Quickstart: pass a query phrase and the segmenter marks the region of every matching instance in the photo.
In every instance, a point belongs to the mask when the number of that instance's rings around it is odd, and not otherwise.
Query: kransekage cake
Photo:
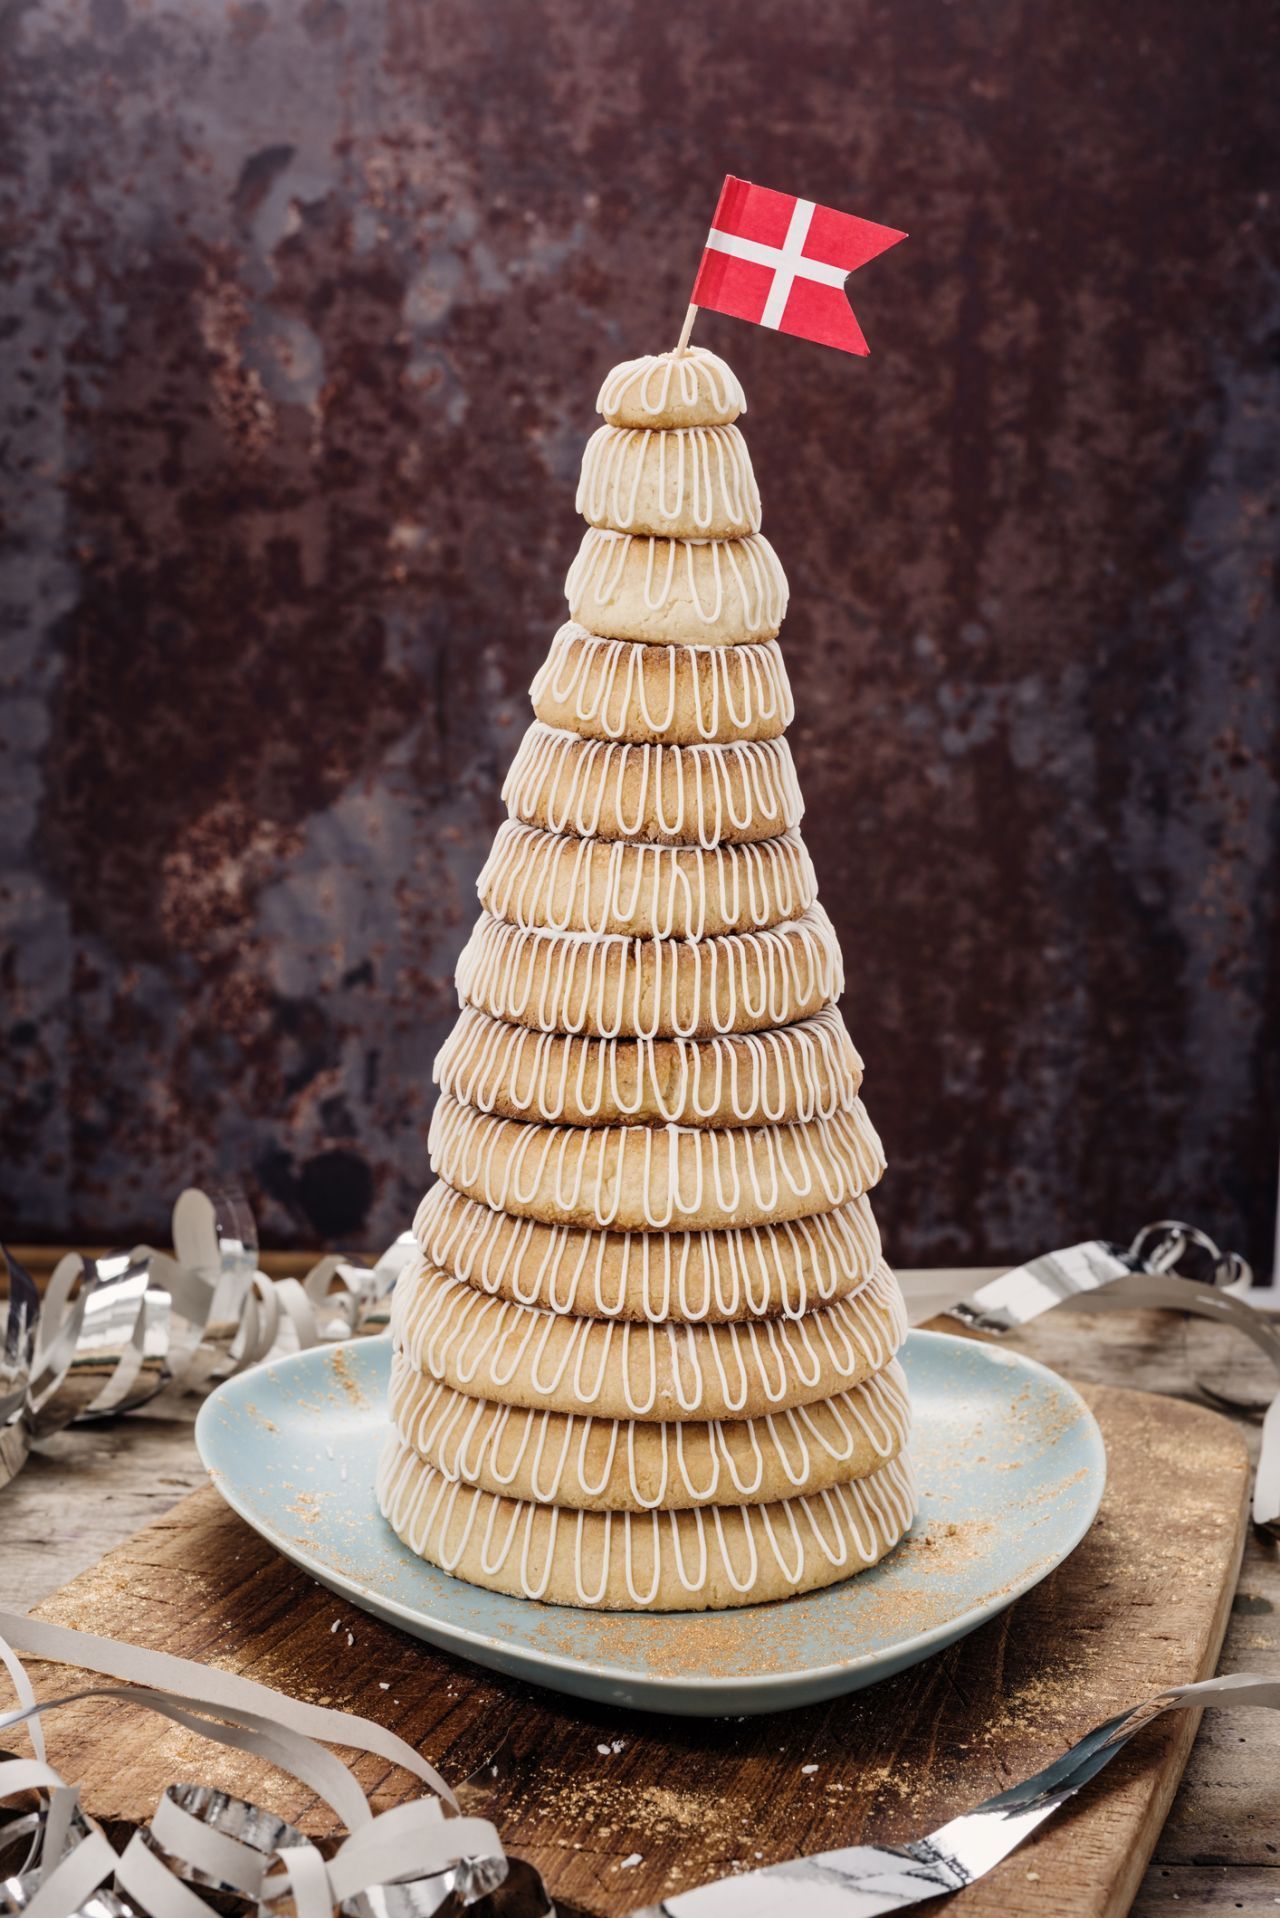
[[[739,421],[747,406],[736,376],[714,354],[695,348],[625,362],[603,382],[577,496],[587,530],[565,586],[570,611],[530,689],[534,715],[502,789],[508,812],[477,884],[483,910],[457,968],[461,1016],[435,1063],[440,1094],[428,1144],[435,1180],[414,1222],[421,1253],[397,1282],[389,1432],[376,1487],[383,1514],[410,1550],[468,1581],[533,1601],[617,1610],[710,1610],[780,1599],[857,1574],[894,1549],[914,1520],[906,1381],[895,1355],[907,1330],[900,1290],[883,1257],[869,1196],[885,1168],[880,1143],[861,1100],[862,1064],[835,1005],[844,984],[839,950],[800,831],[803,806],[786,737],[794,706],[778,636],[787,605],[786,577],[761,529],[761,500]]]

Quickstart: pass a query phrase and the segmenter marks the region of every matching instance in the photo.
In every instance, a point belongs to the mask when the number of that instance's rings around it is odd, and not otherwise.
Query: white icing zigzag
[[[714,849],[726,840],[766,840],[799,825],[804,810],[789,746],[785,739],[687,747],[595,741],[534,721],[524,736],[502,788],[502,798],[513,818],[585,838],[665,841]]]
[[[648,472],[653,481],[652,524],[646,519],[637,530],[662,534],[674,529],[705,537],[715,519],[727,532],[757,532],[761,521],[761,504],[746,444],[739,430],[733,425],[655,431],[604,426],[597,429],[585,448],[575,509],[591,523],[623,531],[637,528],[642,481]]]
[[[492,1297],[415,1260],[406,1267],[392,1295],[392,1337],[415,1368],[464,1392],[502,1403],[520,1371],[531,1395],[551,1408],[641,1419],[748,1415],[754,1394],[778,1411],[847,1388],[886,1366],[907,1333],[905,1309],[896,1279],[882,1262],[857,1290],[798,1319],[775,1318],[706,1325],[570,1317]]]
[[[675,592],[683,591],[697,619],[709,627],[722,617],[729,580],[737,587],[746,632],[776,631],[785,616],[788,597],[787,581],[773,549],[763,534],[752,534],[741,539],[700,542],[683,539],[663,540],[589,527],[566,579],[565,592],[571,608],[603,607],[616,597],[633,544],[642,551],[644,562],[644,606],[653,613],[668,604]],[[700,585],[696,554],[707,554],[711,577]]]
[[[431,1264],[486,1294],[508,1293],[518,1303],[603,1319],[621,1316],[634,1296],[645,1321],[694,1323],[773,1315],[800,1318],[868,1276],[881,1259],[881,1241],[869,1201],[864,1194],[831,1212],[796,1220],[728,1230],[679,1230],[663,1233],[617,1233],[546,1224],[497,1213],[437,1181],[420,1204],[413,1227]]]
[[[435,1061],[432,1075],[441,1089],[481,1112],[498,1110],[498,1088],[506,1105],[545,1123],[556,1123],[570,1110],[587,1116],[571,1123],[594,1123],[605,1115],[622,1124],[656,1107],[662,1123],[705,1124],[727,1109],[739,1125],[827,1119],[856,1099],[862,1067],[835,1006],[797,1025],[756,1034],[718,1036],[707,1041],[573,1038],[504,1022],[473,1008],[465,1008]]]
[[[635,1422],[501,1405],[459,1393],[441,1381],[425,1379],[397,1352],[392,1364],[391,1409],[401,1437],[446,1477],[510,1495],[513,1484],[527,1479],[538,1502],[575,1505],[604,1498],[613,1508],[635,1510],[760,1502],[767,1475],[780,1472],[793,1493],[810,1484],[818,1470],[848,1465],[867,1449],[877,1464],[897,1455],[906,1444],[911,1419],[904,1372],[896,1360],[855,1388],[826,1400],[747,1420]]]
[[[830,1568],[831,1580],[866,1568],[910,1528],[916,1509],[915,1479],[905,1454],[864,1478],[811,1495],[764,1504],[648,1513],[597,1513],[505,1499],[445,1478],[393,1437],[380,1462],[376,1491],[381,1511],[414,1552],[453,1572],[473,1544],[479,1545],[479,1571],[533,1601],[546,1596],[554,1568],[573,1566],[573,1602],[586,1608],[607,1603],[612,1574],[619,1572],[630,1610],[653,1606],[665,1568],[674,1575],[677,1590],[696,1600],[707,1590],[709,1577],[725,1582],[742,1598],[773,1574],[792,1587],[799,1581],[810,1552]],[[585,1577],[585,1562],[599,1554],[599,1571],[594,1583]],[[647,1583],[637,1575],[642,1561],[650,1567]],[[680,1598],[664,1600],[668,1608],[681,1608]]]
[[[712,925],[764,929],[801,918],[816,902],[818,881],[799,832],[791,831],[757,844],[716,846],[713,850],[594,840],[555,834],[508,819],[500,827],[476,886],[483,903],[496,918],[525,927],[666,939],[704,939]]]
[[[588,1127],[536,1124],[474,1111],[444,1093],[436,1105],[428,1138],[431,1168],[450,1185],[500,1211],[557,1222],[583,1221],[594,1227],[662,1231],[689,1224],[711,1228],[733,1226],[748,1207],[760,1219],[807,1216],[830,1210],[874,1186],[884,1173],[883,1148],[860,1100],[822,1122],[745,1127],[615,1126]]]
[[[708,401],[716,413],[727,419],[746,412],[748,406],[741,385],[727,364],[705,349],[689,348],[685,352],[635,358],[618,364],[606,377],[597,396],[596,411],[605,415],[618,412],[624,399],[644,413],[656,417],[666,412],[674,380],[678,403],[687,409],[699,403],[704,385]]]
[[[696,1036],[700,1031],[729,1032],[790,1024],[838,998],[843,988],[843,968],[834,929],[817,903],[801,919],[765,930],[694,941],[655,940],[536,930],[507,925],[483,913],[459,961],[456,976],[460,1002],[546,1030],[610,1036]]]
[[[535,709],[545,696],[570,707],[583,726],[597,726],[610,738],[623,739],[633,730],[635,713],[646,731],[661,735],[672,731],[684,691],[694,701],[696,729],[704,741],[716,741],[726,731],[745,731],[756,723],[778,723],[785,728],[794,719],[794,703],[781,650],[776,640],[733,647],[643,647],[632,641],[596,637],[570,620],[560,627],[530,689]],[[650,656],[661,654],[660,691],[653,688],[654,670]],[[709,670],[711,686],[703,684]]]

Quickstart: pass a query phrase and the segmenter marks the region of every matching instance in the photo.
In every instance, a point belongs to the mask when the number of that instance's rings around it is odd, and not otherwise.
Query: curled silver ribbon
[[[303,1347],[385,1329],[394,1280],[417,1245],[405,1232],[371,1268],[332,1255],[319,1260],[304,1279],[272,1279],[257,1269],[256,1233],[247,1203],[235,1188],[211,1197],[193,1188],[183,1192],[173,1207],[173,1254],[142,1246],[96,1259],[70,1252],[57,1265],[42,1296],[18,1260],[6,1253],[9,1293],[0,1368],[0,1489],[21,1469],[33,1441],[80,1421],[133,1409],[164,1394],[199,1391],[266,1358],[283,1338]]]
[[[1182,1221],[1163,1220],[1144,1226],[1127,1247],[1098,1239],[1047,1253],[963,1295],[954,1282],[922,1274],[907,1274],[902,1283],[912,1324],[945,1312],[975,1330],[1001,1335],[1030,1322],[1046,1311],[1063,1305],[1090,1310],[1157,1308],[1195,1315],[1232,1328],[1250,1340],[1269,1360],[1280,1384],[1280,1327],[1248,1303],[1251,1269],[1238,1254],[1222,1251],[1206,1234]],[[1280,1388],[1266,1406],[1253,1499],[1253,1521],[1270,1534],[1280,1538]],[[1205,1395],[1238,1410],[1256,1410],[1248,1401],[1200,1386]],[[1198,1254],[1206,1269],[1203,1279],[1181,1272],[1177,1267],[1189,1253]]]
[[[1280,1679],[1241,1672],[1172,1688],[1092,1728],[1072,1748],[1031,1777],[999,1793],[926,1835],[897,1846],[860,1845],[783,1862],[676,1894],[631,1914],[630,1918],[776,1918],[793,1918],[797,1912],[820,1911],[824,1918],[879,1918],[964,1889],[984,1877],[1102,1770],[1132,1738],[1165,1712],[1217,1705],[1280,1709]]]
[[[26,1846],[19,1868],[0,1876],[0,1915],[18,1918],[211,1918],[204,1890],[254,1902],[262,1913],[287,1901],[298,1918],[411,1918],[474,1905],[504,1885],[510,1869],[496,1830],[487,1820],[463,1815],[445,1780],[403,1740],[370,1720],[306,1704],[248,1680],[188,1661],[0,1611],[0,1656],[18,1692],[19,1706],[0,1716],[0,1733],[28,1724],[34,1758],[0,1757],[0,1800],[35,1793],[38,1809],[0,1829],[0,1847]],[[78,1792],[49,1765],[39,1715],[86,1697],[106,1698],[151,1711],[217,1742],[258,1756],[296,1777],[327,1804],[349,1833],[329,1860],[300,1831],[254,1804],[200,1785],[170,1784],[148,1826],[134,1833],[120,1853],[79,1803]],[[373,1753],[411,1773],[434,1792],[375,1816],[353,1774],[327,1747],[329,1742]],[[38,1702],[14,1648],[125,1681]]]
[[[203,1891],[255,1905],[264,1918],[287,1902],[297,1918],[453,1918],[469,1908],[475,1918],[554,1918],[554,1907],[534,1867],[506,1857],[493,1824],[460,1814],[448,1786],[412,1748],[377,1723],[297,1701],[248,1680],[191,1662],[0,1611],[0,1654],[20,1699],[19,1709],[0,1715],[0,1732],[26,1722],[35,1758],[0,1758],[0,1801],[34,1793],[36,1809],[0,1828],[0,1853],[26,1848],[17,1870],[0,1868],[0,1915],[9,1918],[211,1918]],[[861,1845],[779,1863],[668,1897],[631,1918],[734,1918],[747,1908],[761,1918],[785,1918],[813,1904],[848,1918],[876,1918],[964,1888],[987,1874],[1105,1767],[1132,1737],[1166,1711],[1220,1704],[1280,1708],[1280,1679],[1240,1673],[1171,1688],[1097,1725],[1041,1770],[919,1838],[897,1846]],[[298,1828],[246,1800],[197,1784],[170,1784],[147,1825],[118,1853],[47,1760],[39,1714],[88,1695],[139,1705],[220,1742],[269,1760],[305,1783],[329,1805],[350,1834],[327,1861]],[[368,1751],[406,1769],[437,1793],[375,1816],[353,1776],[327,1748],[328,1742]],[[14,1648],[126,1681],[38,1703]]]

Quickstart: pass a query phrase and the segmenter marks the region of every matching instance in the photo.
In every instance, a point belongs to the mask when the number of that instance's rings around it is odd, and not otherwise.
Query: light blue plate
[[[1105,1481],[1105,1450],[1096,1422],[1075,1389],[1044,1367],[1017,1354],[949,1335],[911,1332],[902,1351],[914,1407],[913,1451],[920,1484],[921,1512],[911,1536],[876,1568],[833,1588],[776,1603],[711,1614],[618,1614],[543,1605],[474,1588],[419,1560],[394,1535],[377,1511],[372,1484],[383,1438],[391,1342],[383,1337],[307,1351],[227,1381],[200,1408],[196,1444],[221,1494],[256,1531],[323,1584],[385,1620],[473,1662],[574,1695],[681,1715],[741,1714],[788,1708],[860,1688],[917,1662],[984,1623],[1049,1573],[1079,1543],[1097,1511]]]

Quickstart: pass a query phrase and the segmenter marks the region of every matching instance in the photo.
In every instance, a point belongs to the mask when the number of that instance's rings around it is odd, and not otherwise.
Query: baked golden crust
[[[620,934],[649,939],[694,939],[770,928],[801,917],[817,900],[817,880],[800,833],[792,831],[754,845],[660,846],[584,839],[509,820],[501,825],[476,886],[483,905],[494,917],[520,926],[595,934]]]
[[[855,1388],[827,1400],[761,1418],[671,1422],[621,1420],[514,1407],[469,1396],[417,1372],[399,1352],[393,1356],[390,1393],[391,1419],[402,1441],[449,1480],[463,1480],[498,1495],[597,1511],[683,1509],[701,1505],[759,1504],[810,1493],[864,1476],[901,1452],[910,1426],[905,1376],[895,1360]]]
[[[664,430],[730,424],[746,411],[746,400],[737,377],[723,360],[704,348],[689,346],[684,351],[644,356],[621,363],[604,378],[595,408],[613,426]]]
[[[781,736],[794,716],[794,703],[782,653],[776,641],[727,647],[671,644],[660,646],[600,637],[569,620],[559,629],[530,689],[535,715],[546,724],[592,738],[687,745],[770,739]]]
[[[535,720],[524,735],[501,792],[512,818],[554,833],[607,841],[621,840],[713,849],[724,844],[767,841],[799,825],[804,809],[786,739],[686,747],[588,740]]]
[[[762,642],[775,638],[785,616],[788,594],[786,578],[771,545],[762,533],[738,539],[702,541],[654,538],[589,527],[564,586],[571,618],[597,635],[660,644],[712,646]]]
[[[505,924],[483,913],[457,966],[459,1000],[504,1019],[554,1032],[614,1036],[709,1038],[718,1032],[747,1032],[791,1024],[809,1017],[838,998],[844,986],[839,946],[822,906],[814,904],[800,919],[760,931],[695,940],[639,939],[541,930]]]
[[[909,1530],[915,1514],[914,1481],[905,1454],[852,1483],[773,1504],[644,1513],[597,1513],[509,1499],[446,1478],[393,1436],[380,1463],[377,1488],[379,1507],[402,1541],[416,1554],[475,1585],[549,1603],[628,1611],[700,1611],[767,1602],[839,1582],[877,1563]]]
[[[706,1041],[675,1039],[602,1039],[536,1031],[466,1007],[434,1063],[435,1082],[463,1105],[511,1119],[577,1126],[634,1125],[730,1126],[809,1122],[852,1106],[862,1080],[862,1063],[834,1006],[794,1026],[748,1035],[721,1035]]]
[[[833,1211],[799,1220],[712,1231],[622,1232],[555,1226],[492,1211],[437,1181],[423,1199],[413,1226],[429,1263],[488,1294],[560,1314],[676,1323],[731,1322],[750,1318],[797,1317],[853,1292],[871,1276],[881,1259],[881,1240],[867,1196],[858,1196]]]
[[[593,434],[584,452],[577,498],[578,511],[590,525],[648,535],[694,539],[731,538],[759,531],[762,508],[746,443],[734,424],[662,430],[618,428],[606,423]]]
[[[471,1396],[513,1405],[628,1419],[701,1419],[757,1417],[826,1399],[859,1384],[889,1363],[906,1335],[906,1315],[897,1281],[882,1262],[855,1291],[800,1318],[683,1325],[574,1317],[527,1307],[487,1295],[421,1261],[413,1261],[399,1278],[392,1299],[391,1326],[394,1342],[415,1369]]]
[[[583,1127],[523,1122],[472,1110],[445,1093],[438,1101],[428,1137],[432,1170],[454,1188],[498,1211],[542,1221],[613,1230],[718,1229],[801,1218],[828,1211],[873,1188],[885,1170],[882,1146],[860,1101],[812,1123],[715,1128],[634,1125]]]

